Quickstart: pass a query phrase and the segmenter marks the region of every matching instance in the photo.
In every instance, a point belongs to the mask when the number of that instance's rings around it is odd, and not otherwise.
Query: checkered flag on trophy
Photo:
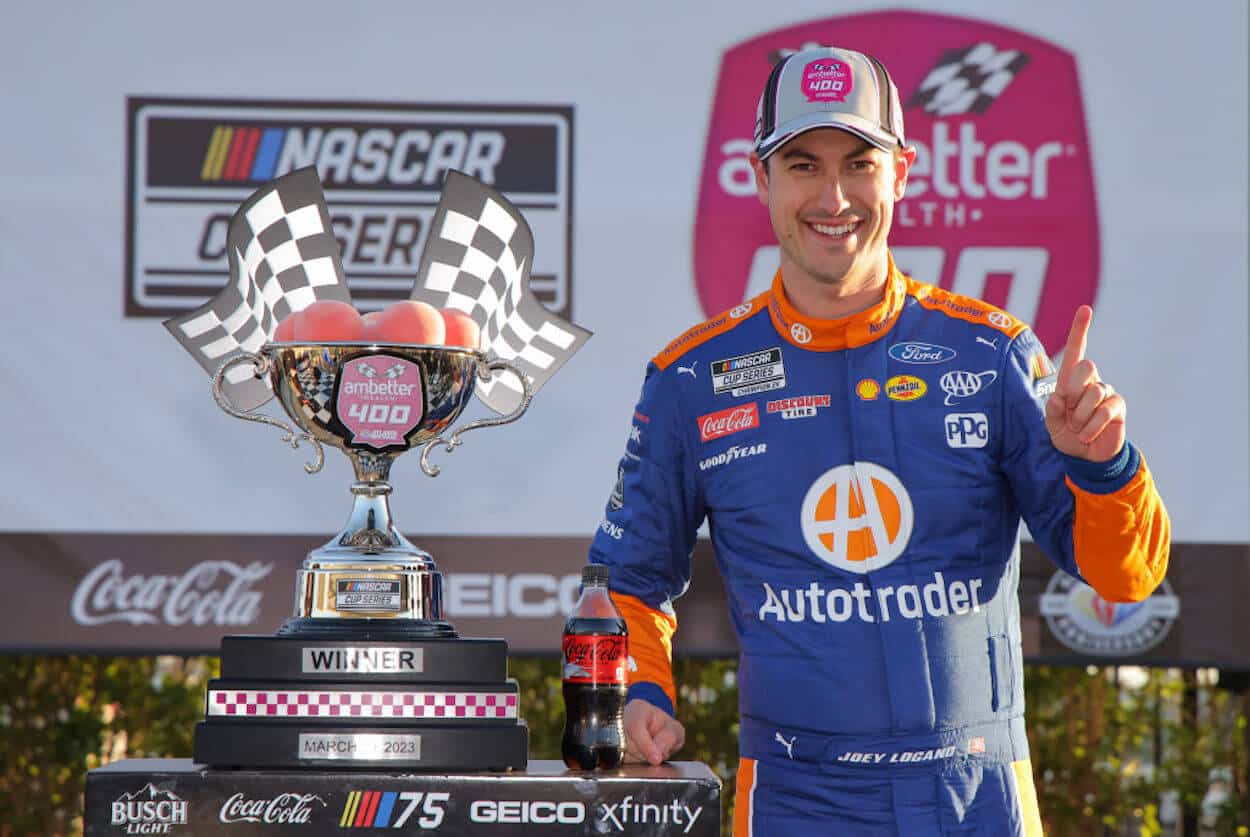
[[[471,316],[481,328],[480,350],[516,365],[527,376],[533,394],[588,340],[592,333],[548,311],[533,295],[528,285],[534,250],[532,233],[522,214],[499,193],[467,175],[453,171],[448,174],[423,252],[411,298],[442,308],[455,308]],[[520,385],[511,375],[505,375],[477,384],[477,395],[490,409],[502,414],[512,411],[521,399]]]
[[[165,321],[164,325],[211,376],[226,361],[244,352],[254,352],[271,339],[281,319],[320,300],[331,299],[352,303],[316,169],[307,167],[290,172],[259,189],[241,205],[229,224],[226,247],[230,264],[230,281],[213,299],[193,311]],[[254,377],[246,364],[230,369],[223,386],[232,403],[244,410],[253,410],[273,397],[268,380]]]
[[[922,107],[925,112],[941,116],[971,113],[984,113],[1029,62],[1029,56],[1017,50],[1000,50],[988,42],[983,42],[970,47],[946,51],[922,81],[907,103],[906,108]]]

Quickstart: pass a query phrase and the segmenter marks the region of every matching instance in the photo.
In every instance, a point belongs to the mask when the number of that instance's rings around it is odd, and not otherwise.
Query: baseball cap
[[[823,127],[836,127],[850,132],[886,151],[904,145],[903,117],[898,90],[882,63],[865,53],[833,47],[812,47],[793,53],[776,64],[768,78],[758,106],[754,140],[756,153],[763,160],[787,141],[806,131]]]

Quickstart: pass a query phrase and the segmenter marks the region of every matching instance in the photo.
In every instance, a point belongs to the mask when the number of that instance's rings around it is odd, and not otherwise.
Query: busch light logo
[[[188,803],[171,791],[158,788],[151,782],[138,791],[122,795],[111,803],[110,826],[121,828],[124,834],[171,834],[174,826],[186,825],[188,821]]]
[[[762,34],[726,50],[717,83],[704,158],[693,246],[696,290],[703,310],[710,317],[768,289],[779,262],[779,249],[766,212],[758,203],[749,157],[757,99],[774,62],[813,43],[847,45],[874,55],[889,69],[901,93],[908,142],[917,152],[904,199],[896,208],[890,242],[898,266],[913,278],[987,301],[1032,324],[1041,341],[1052,353],[1061,348],[1075,307],[1095,300],[1099,277],[1099,239],[1096,198],[1079,80],[1074,55],[1033,35],[974,19],[911,11],[885,11],[822,19]]]
[[[1141,654],[1160,644],[1167,636],[1180,612],[1180,601],[1165,579],[1152,595],[1140,602],[1126,603],[1109,602],[1080,580],[1060,571],[1052,577],[1040,599],[1040,611],[1053,635],[1067,647],[1079,653],[1103,657],[1129,657]]]

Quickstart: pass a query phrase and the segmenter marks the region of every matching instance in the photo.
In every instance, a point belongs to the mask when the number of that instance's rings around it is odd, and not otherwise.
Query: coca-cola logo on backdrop
[[[89,626],[123,621],[132,625],[163,624],[170,626],[193,625],[245,626],[255,623],[260,613],[261,594],[249,587],[272,572],[273,564],[256,561],[243,566],[224,560],[199,562],[178,575],[127,574],[123,560],[111,559],[100,563],[79,582],[71,599],[71,614],[77,624]]]
[[[767,289],[779,263],[779,250],[766,211],[759,203],[748,159],[758,98],[773,64],[786,55],[812,44],[833,44],[871,53],[886,65],[901,92],[907,143],[918,149],[905,197],[896,209],[890,244],[899,267],[914,278],[991,302],[1031,324],[1051,353],[1061,348],[1076,305],[1094,302],[1099,278],[1099,232],[1092,166],[1079,81],[1072,54],[1033,35],[972,19],[919,12],[889,11],[821,19],[760,35],[726,50],[717,83],[704,158],[693,247],[695,284],[704,313],[710,317]]]

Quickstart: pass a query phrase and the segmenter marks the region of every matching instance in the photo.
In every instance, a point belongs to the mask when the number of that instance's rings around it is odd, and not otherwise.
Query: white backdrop
[[[414,454],[394,469],[396,522],[407,534],[591,534],[602,515],[647,359],[702,317],[691,275],[692,229],[712,94],[723,50],[779,26],[884,7],[874,2],[721,2],[374,4],[223,2],[209,4],[22,4],[7,11],[0,32],[0,288],[2,473],[0,531],[328,533],[343,523],[349,508],[347,460],[332,450],[321,476],[303,475],[304,454],[281,445],[276,431],[227,418],[212,402],[208,379],[154,318],[124,318],[126,96],[572,106],[574,110],[572,271],[575,320],[597,334],[539,395],[529,415],[511,427],[470,434],[435,482],[420,476]],[[1027,31],[1073,52],[1082,82],[1101,223],[1101,277],[1089,354],[1129,401],[1129,434],[1145,450],[1169,506],[1178,542],[1250,541],[1247,465],[1247,9],[1241,0],[1204,3],[1202,14],[1181,14],[1173,2],[967,2],[887,4],[965,15]],[[744,136],[754,115],[754,100],[743,103]]]

